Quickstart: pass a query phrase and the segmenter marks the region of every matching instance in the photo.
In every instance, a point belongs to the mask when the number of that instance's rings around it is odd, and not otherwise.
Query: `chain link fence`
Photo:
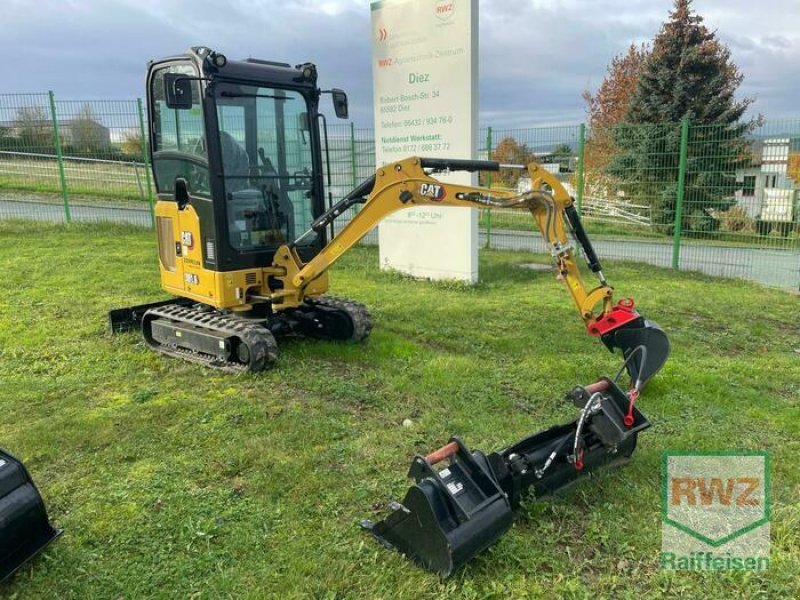
[[[124,101],[60,101],[50,92],[46,94],[0,95],[0,218],[46,219],[56,221],[115,221],[147,226],[152,225],[153,192],[147,154],[142,100]]]
[[[505,163],[523,164],[533,159],[558,176],[574,198],[600,256],[728,277],[740,277],[793,290],[800,288],[800,120],[767,120],[747,126],[694,125],[688,121],[655,125],[624,125],[606,130],[590,130],[583,125],[519,129],[482,128],[478,156]],[[63,101],[50,94],[0,94],[0,219],[18,218],[57,221],[113,221],[152,227],[153,192],[142,101]],[[331,122],[323,143],[328,201],[335,202],[375,171],[374,130]],[[482,210],[479,219],[482,244],[488,248],[544,252],[548,251],[528,215],[516,211]],[[525,190],[527,176],[519,170],[503,169],[496,173],[481,173],[480,184],[493,188]],[[339,228],[354,214],[353,209],[336,221]],[[378,231],[372,231],[365,242],[376,243]]]

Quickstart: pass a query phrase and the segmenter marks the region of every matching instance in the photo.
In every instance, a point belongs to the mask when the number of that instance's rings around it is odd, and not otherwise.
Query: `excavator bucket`
[[[641,324],[620,327],[608,335],[608,339],[602,339],[612,352],[615,347],[620,349],[626,361],[626,368],[632,381],[640,381],[642,387],[663,367],[670,353],[670,346],[668,338],[662,328],[656,323],[642,318]]]
[[[392,512],[383,520],[376,523],[368,520],[361,521],[362,527],[370,531],[384,546],[395,549],[427,569],[445,577],[500,538],[511,527],[513,514],[509,501],[496,479],[484,455],[478,451],[471,453],[459,440],[455,439],[446,446],[426,457],[417,456],[412,463],[408,476],[417,482],[407,492],[402,504],[393,502],[389,505]],[[450,465],[437,471],[433,465],[449,457]]]
[[[8,578],[27,561],[38,553],[53,540],[60,535],[61,531],[54,529],[49,522],[43,500],[23,464],[10,454],[0,450],[0,583]]]
[[[555,426],[527,437],[511,446],[488,454],[475,450],[470,452],[458,438],[454,438],[444,447],[424,457],[415,456],[408,475],[416,481],[401,503],[391,502],[389,514],[380,522],[362,521],[361,525],[372,533],[383,545],[397,550],[425,568],[446,577],[497,540],[511,527],[514,512],[529,491],[538,499],[565,489],[595,470],[614,467],[627,462],[635,450],[638,434],[650,426],[650,422],[633,402],[633,397],[624,391],[609,378],[603,378],[588,386],[577,386],[564,397],[582,411],[580,417],[569,423]]]

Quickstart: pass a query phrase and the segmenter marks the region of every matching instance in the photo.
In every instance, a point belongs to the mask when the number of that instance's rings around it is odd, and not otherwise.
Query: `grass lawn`
[[[653,423],[628,467],[587,480],[555,499],[525,505],[510,533],[450,579],[441,581],[381,547],[356,527],[360,518],[380,516],[387,500],[403,498],[410,457],[442,445],[452,433],[487,452],[577,415],[560,397],[573,385],[615,372],[620,360],[584,333],[566,292],[551,275],[517,268],[532,257],[523,253],[483,252],[480,285],[429,284],[379,272],[375,249],[356,249],[332,270],[332,293],[366,302],[375,315],[372,336],[361,346],[284,339],[278,368],[260,375],[230,376],[153,354],[132,334],[111,338],[104,333],[107,309],[161,298],[153,232],[109,226],[56,226],[0,223],[0,266],[4,287],[0,308],[0,444],[25,460],[64,536],[0,590],[0,596],[12,598],[438,598],[587,597],[800,598],[800,419],[800,327],[797,296],[748,284],[611,262],[604,269],[621,294],[634,296],[645,315],[661,323],[673,341],[673,357],[639,402]],[[663,449],[767,449],[773,454],[772,563],[768,574],[660,572],[660,462]]]

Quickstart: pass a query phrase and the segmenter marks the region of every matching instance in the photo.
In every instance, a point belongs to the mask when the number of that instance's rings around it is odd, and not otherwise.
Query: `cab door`
[[[199,81],[194,80],[198,75],[192,63],[187,61],[154,65],[148,78],[153,171],[158,197],[155,212],[162,287],[171,293],[182,295],[186,292],[196,294],[214,284],[203,274],[203,241],[201,237],[201,215],[207,212],[213,226],[206,139]],[[181,74],[191,79],[192,107],[178,109],[167,106],[165,91],[165,78],[166,74]]]

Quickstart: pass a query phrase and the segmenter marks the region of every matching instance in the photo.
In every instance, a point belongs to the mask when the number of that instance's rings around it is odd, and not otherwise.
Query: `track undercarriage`
[[[277,360],[279,352],[276,337],[297,334],[316,339],[357,342],[367,338],[372,327],[371,315],[364,305],[350,300],[321,296],[307,299],[300,307],[273,312],[265,305],[258,305],[254,310],[244,313],[220,310],[182,298],[112,311],[108,314],[111,330],[114,333],[140,329],[147,347],[164,354],[227,372],[257,372],[271,367]]]

